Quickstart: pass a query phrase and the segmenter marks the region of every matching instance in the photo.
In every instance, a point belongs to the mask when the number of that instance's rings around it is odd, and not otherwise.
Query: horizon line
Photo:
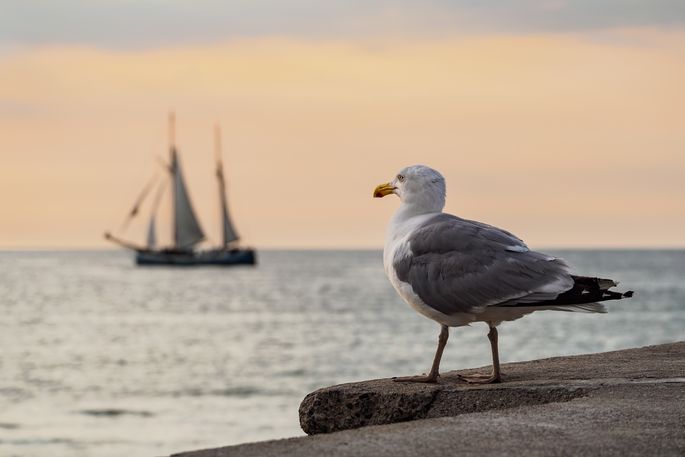
[[[543,246],[531,248],[532,251],[555,250],[569,250],[588,251],[592,250],[613,251],[625,251],[632,250],[636,251],[661,250],[668,250],[672,251],[685,250],[685,245],[661,246],[638,245],[634,246],[614,246],[588,245],[586,246]],[[48,246],[20,246],[16,247],[0,246],[0,253],[27,252],[126,252],[126,249],[114,247],[102,247],[88,246],[70,247]],[[260,251],[383,251],[383,245],[377,246],[318,246],[314,247],[310,246],[270,246],[258,248],[254,246],[249,246]]]

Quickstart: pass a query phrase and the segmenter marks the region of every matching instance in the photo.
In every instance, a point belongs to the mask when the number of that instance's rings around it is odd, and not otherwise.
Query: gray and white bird
[[[439,376],[439,364],[449,333],[449,327],[465,326],[475,322],[485,322],[489,327],[488,337],[492,346],[493,374],[464,378],[467,382],[482,383],[501,382],[496,328],[502,321],[513,321],[538,310],[578,311],[603,313],[607,310],[599,301],[620,299],[632,296],[632,291],[624,293],[609,291],[618,283],[609,279],[571,275],[569,265],[560,258],[530,250],[522,240],[507,231],[480,222],[463,219],[443,212],[446,194],[445,180],[439,172],[426,166],[416,165],[405,168],[391,181],[375,188],[373,196],[379,198],[393,193],[401,199],[401,205],[389,222],[384,245],[384,269],[390,281],[400,296],[417,312],[439,323],[441,327],[436,354],[428,375],[395,378],[396,381],[423,382],[436,382]]]

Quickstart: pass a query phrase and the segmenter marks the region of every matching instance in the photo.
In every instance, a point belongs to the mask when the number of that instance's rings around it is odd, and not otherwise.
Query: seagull
[[[437,171],[422,164],[403,168],[390,182],[376,186],[373,196],[379,198],[392,194],[400,197],[401,205],[389,222],[386,235],[383,256],[385,272],[398,294],[418,313],[437,322],[440,326],[437,350],[430,371],[425,375],[393,378],[399,382],[413,382],[434,383],[438,381],[440,361],[449,336],[449,327],[465,326],[475,322],[485,322],[489,327],[488,337],[491,347],[493,368],[491,375],[459,376],[468,383],[497,383],[502,381],[499,362],[497,326],[504,321],[512,321],[539,310],[574,311],[604,313],[607,309],[599,302],[632,297],[633,291],[622,293],[608,290],[618,284],[610,279],[572,275],[569,266],[563,259],[531,250],[522,240],[509,232],[487,224],[462,218],[443,212],[446,195],[446,179]]]

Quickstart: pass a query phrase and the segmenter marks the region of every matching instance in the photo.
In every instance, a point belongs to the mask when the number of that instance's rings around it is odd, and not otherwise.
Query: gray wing
[[[530,250],[521,240],[510,233],[487,224],[466,220],[447,214],[441,214],[429,220],[413,232],[408,239],[409,250],[393,259],[393,264],[399,280],[409,283],[417,295],[429,306],[445,314],[479,312],[488,306],[516,302],[531,302],[554,298],[572,287],[573,283],[566,264],[563,260]]]

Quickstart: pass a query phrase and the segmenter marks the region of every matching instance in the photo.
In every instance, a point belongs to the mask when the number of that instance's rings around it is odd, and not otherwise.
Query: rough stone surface
[[[504,383],[480,386],[470,385],[459,379],[458,374],[473,374],[474,370],[445,373],[436,384],[399,383],[384,379],[338,385],[321,389],[306,396],[299,409],[301,427],[308,434],[326,433],[371,425],[377,425],[428,418],[448,416],[528,405],[567,401],[587,395],[591,390],[628,381],[659,377],[665,370],[685,376],[684,343],[569,357],[561,357],[503,365]]]
[[[559,455],[588,456],[685,456],[685,342],[576,357],[564,357],[505,365],[507,383],[493,386],[467,386],[458,382],[453,374],[446,375],[438,385],[428,386],[392,383],[389,379],[342,385],[320,390],[309,396],[308,405],[317,405],[325,409],[306,413],[321,419],[329,411],[345,412],[349,418],[337,418],[333,423],[355,423],[357,415],[367,421],[394,418],[401,422],[309,436],[176,454],[176,457],[324,456],[391,456],[398,457],[437,456],[507,456],[516,455],[539,456]],[[406,418],[412,414],[422,414],[426,419],[410,421]],[[363,394],[369,406],[356,403]],[[316,427],[330,428],[325,421]]]

